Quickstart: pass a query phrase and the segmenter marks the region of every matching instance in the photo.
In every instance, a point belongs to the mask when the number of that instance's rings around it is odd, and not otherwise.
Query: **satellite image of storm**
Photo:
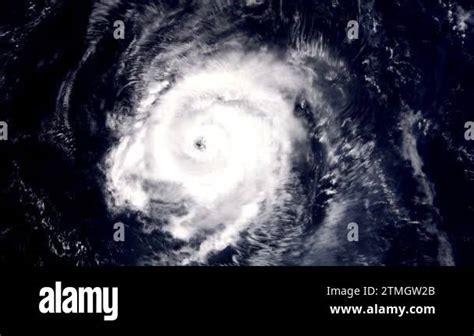
[[[470,0],[1,0],[0,13],[0,264],[95,266],[99,265],[142,266],[208,265],[229,266],[474,266],[474,2]]]

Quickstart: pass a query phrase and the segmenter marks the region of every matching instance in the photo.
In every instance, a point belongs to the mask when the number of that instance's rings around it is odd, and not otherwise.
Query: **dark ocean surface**
[[[164,265],[189,264],[238,265],[474,265],[474,141],[465,140],[465,122],[474,121],[474,3],[470,1],[431,0],[313,1],[268,0],[254,1],[178,1],[140,0],[82,1],[46,0],[27,1],[5,0],[0,4],[0,120],[8,122],[8,140],[0,142],[0,263],[46,265]],[[113,151],[122,142],[127,127],[144,116],[137,112],[151,82],[167,83],[169,91],[187,75],[186,65],[220,59],[222,50],[248,54],[265,51],[283,63],[291,63],[313,75],[307,90],[315,94],[317,103],[299,95],[294,102],[294,116],[304,124],[306,147],[291,162],[291,186],[288,200],[269,216],[257,215],[227,241],[217,233],[233,226],[224,219],[218,228],[193,228],[191,239],[180,239],[165,229],[171,213],[189,212],[188,204],[162,201],[159,188],[152,186],[146,189],[155,204],[145,210],[117,201],[128,194],[110,185]],[[125,242],[113,241],[113,225],[119,221],[126,226]],[[350,19],[359,22],[359,39],[349,40],[345,30]],[[348,223],[358,223],[360,238],[358,242],[346,241]],[[234,198],[209,211],[227,217],[228,205],[241,206]],[[114,22],[121,19],[125,25],[125,39],[114,39]],[[199,251],[210,242],[215,245],[201,256]],[[268,66],[264,56],[260,68]],[[146,184],[140,175],[137,181]]]

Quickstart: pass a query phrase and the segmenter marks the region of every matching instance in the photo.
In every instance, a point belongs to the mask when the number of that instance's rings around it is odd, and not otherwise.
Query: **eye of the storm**
[[[201,151],[205,151],[207,146],[206,144],[206,140],[203,136],[199,136],[194,142],[194,146],[197,150]]]

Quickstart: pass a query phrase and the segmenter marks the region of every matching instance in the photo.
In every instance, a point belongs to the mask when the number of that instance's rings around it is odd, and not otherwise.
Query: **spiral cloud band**
[[[0,38],[6,48],[0,63],[0,88],[8,135],[0,203],[13,212],[0,229],[0,246],[10,246],[5,260],[31,259],[35,264],[118,265],[471,265],[474,258],[471,196],[474,161],[471,151],[471,97],[466,69],[473,67],[468,49],[472,44],[472,11],[459,0],[426,1],[426,7],[406,0],[383,4],[367,1],[130,0],[70,1],[49,0],[39,5],[21,4],[12,7]]]
[[[168,213],[163,229],[177,239],[188,241],[197,236],[207,236],[202,241],[194,258],[200,260],[212,251],[222,249],[235,242],[242,230],[265,219],[282,200],[290,196],[285,187],[291,179],[292,156],[296,155],[297,144],[305,141],[305,131],[301,122],[294,114],[295,101],[307,85],[305,77],[295,67],[278,60],[267,52],[244,54],[240,52],[229,52],[222,55],[216,55],[205,64],[184,70],[182,78],[178,79],[173,88],[163,94],[149,109],[148,118],[137,128],[135,133],[126,137],[111,155],[110,181],[118,203],[130,205],[143,212],[153,211],[157,206]],[[154,87],[163,87],[163,83],[154,83]]]

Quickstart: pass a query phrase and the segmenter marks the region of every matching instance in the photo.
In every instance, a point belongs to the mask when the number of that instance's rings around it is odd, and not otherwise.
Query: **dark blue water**
[[[340,69],[329,61],[309,57],[306,64],[320,75],[317,86],[331,110],[332,121],[323,127],[317,122],[328,113],[313,106],[295,107],[295,113],[315,135],[338,130],[338,139],[334,139],[337,164],[330,164],[327,149],[317,141],[311,142],[311,154],[317,166],[295,165],[302,185],[301,200],[307,209],[303,217],[293,214],[284,229],[260,233],[259,244],[251,244],[251,233],[242,231],[239,243],[209,255],[208,264],[352,265],[474,265],[474,142],[464,139],[464,123],[474,120],[474,4],[469,1],[288,1],[263,1],[251,6],[242,0],[230,5],[223,1],[113,1],[100,3],[92,1],[8,1],[0,4],[0,119],[9,123],[9,140],[1,142],[0,187],[0,259],[1,263],[54,264],[174,264],[158,256],[182,249],[188,243],[172,239],[160,230],[147,231],[147,225],[161,221],[135,211],[111,211],[107,204],[106,170],[102,161],[119,139],[107,125],[108,115],[119,106],[122,117],[133,116],[134,103],[142,89],[139,75],[166,46],[202,38],[202,43],[219,51],[225,42],[242,35],[249,51],[265,45],[277,54],[283,54],[300,42],[320,41],[333,60],[341,60],[347,65]],[[350,244],[343,239],[349,221],[361,224],[361,238],[358,244]],[[127,240],[118,244],[111,240],[113,224],[119,221],[126,224]],[[265,260],[261,257],[289,234],[295,239],[274,257]],[[114,40],[111,22],[118,19],[125,21],[127,32],[125,40]],[[347,41],[346,28],[348,20],[357,20],[360,25],[359,40]],[[359,147],[359,154],[354,156],[344,143]],[[338,178],[336,182],[323,178],[332,174]],[[337,216],[335,209],[343,204],[345,209]],[[134,49],[136,41],[141,38],[140,48]]]

